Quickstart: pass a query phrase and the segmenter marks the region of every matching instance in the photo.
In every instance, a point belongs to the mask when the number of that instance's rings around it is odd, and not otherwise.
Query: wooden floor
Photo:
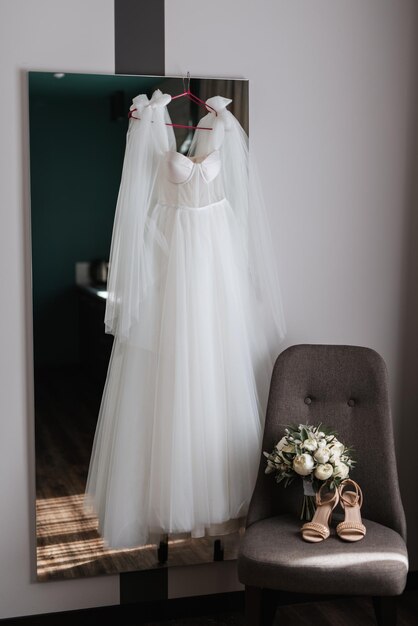
[[[156,544],[129,550],[110,550],[106,548],[97,530],[98,525],[97,518],[84,514],[82,505],[88,468],[103,385],[96,383],[72,367],[63,369],[37,371],[35,378],[35,412],[37,515],[37,568],[38,580],[46,580],[92,576],[159,567]],[[191,539],[185,535],[169,537],[169,544],[167,566],[194,564],[213,561],[214,556],[214,538]],[[225,560],[236,559],[239,539],[239,532],[221,537]]]
[[[369,598],[352,598],[341,600],[291,605],[280,607],[277,612],[273,626],[376,626],[372,603]],[[189,618],[159,622],[148,622],[148,626],[244,626],[244,614],[237,612],[198,618]],[[398,600],[398,626],[418,626],[418,591],[404,593]]]
[[[275,626],[283,624],[287,626],[311,626],[317,624],[323,626],[376,626],[376,622],[372,603],[369,598],[352,598],[340,600],[294,605],[280,607],[276,615]],[[398,609],[398,626],[418,626],[418,598],[416,592],[410,592],[399,598]]]

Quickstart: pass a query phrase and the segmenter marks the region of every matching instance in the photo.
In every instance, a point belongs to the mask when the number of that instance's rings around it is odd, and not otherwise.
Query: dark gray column
[[[134,74],[165,75],[165,45],[164,0],[115,0],[115,74]]]
[[[166,600],[168,597],[168,571],[166,567],[159,569],[145,570],[133,572],[125,572],[120,574],[120,600],[121,604],[130,604],[144,601],[145,602]]]
[[[115,74],[126,74],[165,75],[165,46],[164,0],[115,0]],[[158,600],[167,600],[167,568],[124,573],[120,573],[120,590],[121,604],[143,601]]]

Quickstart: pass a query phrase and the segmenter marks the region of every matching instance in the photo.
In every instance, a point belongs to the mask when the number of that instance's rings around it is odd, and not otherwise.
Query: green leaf
[[[307,430],[303,427],[301,428],[301,432],[302,442],[304,442],[307,438],[308,440],[309,436]]]

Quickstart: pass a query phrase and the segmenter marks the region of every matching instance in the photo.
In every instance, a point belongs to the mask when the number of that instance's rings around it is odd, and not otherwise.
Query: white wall
[[[0,529],[0,618],[19,615],[119,603],[119,580],[117,576],[40,584],[33,582],[34,564],[34,482],[32,381],[27,370],[28,354],[26,336],[31,301],[25,300],[30,278],[25,270],[25,256],[28,250],[24,237],[27,232],[29,211],[27,191],[28,173],[27,101],[21,69],[106,72],[114,72],[114,33],[113,0],[39,0],[32,2],[21,0],[2,0],[0,4],[0,75],[1,79],[0,112],[0,275],[1,297],[0,352],[0,489],[1,496]]]
[[[407,365],[404,347],[408,342],[402,335],[407,274],[410,215],[412,208],[413,148],[417,66],[414,43],[417,33],[417,6],[414,0],[332,0],[255,1],[247,0],[171,0],[166,3],[166,74],[190,71],[192,75],[245,77],[250,79],[250,127],[252,145],[258,155],[277,246],[289,334],[288,343],[320,341],[369,345],[379,350],[388,363],[395,402],[400,388],[410,394],[402,413],[396,413],[400,445],[407,449],[406,426],[414,413],[413,384],[401,387],[398,378]],[[2,0],[0,6],[0,70],[2,94],[0,98],[0,270],[2,301],[0,332],[0,487],[2,495],[0,522],[0,618],[4,617],[117,603],[119,599],[118,576],[39,584],[32,582],[34,549],[32,380],[27,370],[30,329],[27,264],[28,204],[27,111],[21,69],[114,72],[113,0]],[[232,563],[169,570],[169,597],[239,589]],[[418,546],[414,544],[414,564],[418,568]],[[409,507],[410,515],[416,515],[417,505]],[[403,469],[405,494],[407,470]]]
[[[408,522],[409,549],[413,557],[411,565],[416,571],[418,567],[418,500],[416,478],[418,474],[418,457],[416,449],[416,443],[418,439],[418,116],[417,114],[415,173],[415,200],[408,221],[407,230],[408,230],[404,269],[402,280],[404,289],[402,305],[402,338],[400,368],[399,403],[400,410],[399,441],[399,448],[401,452],[399,459],[399,465],[404,504]],[[415,106],[418,113],[418,101]]]
[[[403,497],[408,515],[411,567],[418,569],[418,510],[416,481],[409,479],[413,470],[418,473],[418,461],[410,434],[417,433],[418,304],[411,301],[418,284],[418,257],[416,252],[418,234],[413,192],[417,116],[418,42],[418,4],[412,0],[291,0],[278,0],[197,2],[193,0],[172,0],[166,3],[166,73],[246,77],[250,79],[250,138],[259,162],[275,238],[288,328],[287,344],[303,342],[345,343],[370,346],[382,354],[389,368]],[[202,19],[199,8],[204,6],[206,18]]]

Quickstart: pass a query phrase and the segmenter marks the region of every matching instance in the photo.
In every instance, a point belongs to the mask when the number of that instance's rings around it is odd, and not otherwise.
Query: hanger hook
[[[185,79],[185,77],[182,78],[183,82],[183,87],[185,92],[188,93],[190,92],[190,72],[188,71]],[[187,83],[187,89],[186,86],[186,81]]]

